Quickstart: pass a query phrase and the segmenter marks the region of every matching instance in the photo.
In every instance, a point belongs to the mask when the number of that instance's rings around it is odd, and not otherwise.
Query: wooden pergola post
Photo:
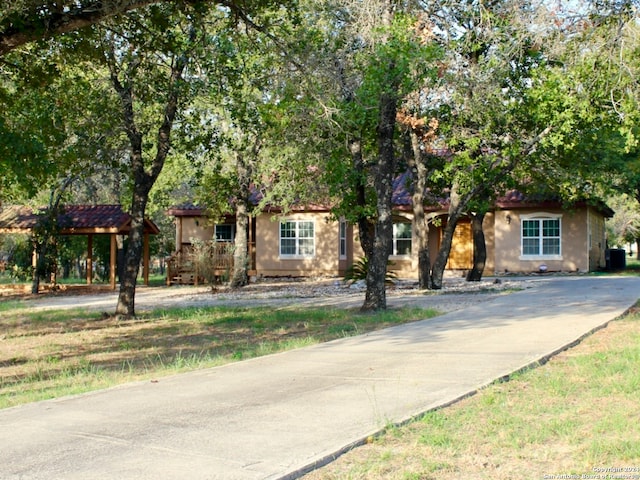
[[[149,238],[149,234],[144,232],[143,255],[143,274],[144,284],[148,286],[149,284],[149,265],[150,261]]]
[[[87,250],[87,258],[86,281],[89,286],[92,284],[93,270],[92,260],[93,248],[93,235],[88,233]]]
[[[183,241],[182,237],[183,233],[183,229],[182,218],[177,216],[176,221],[177,234],[176,236],[177,240],[177,244],[175,246],[175,250],[179,252],[183,251],[182,250],[182,245]]]
[[[117,249],[116,234],[111,233],[110,238],[110,288],[115,291],[116,285],[116,269],[117,253]]]

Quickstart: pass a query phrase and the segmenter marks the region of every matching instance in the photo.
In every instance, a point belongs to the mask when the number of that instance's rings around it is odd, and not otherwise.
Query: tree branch
[[[0,56],[4,55],[13,50],[27,43],[74,31],[98,23],[106,18],[157,3],[173,2],[178,0],[83,0],[79,2],[61,1],[54,5],[54,9],[46,6],[44,1],[34,2],[28,10],[15,12],[0,19]],[[192,4],[195,0],[181,0]]]

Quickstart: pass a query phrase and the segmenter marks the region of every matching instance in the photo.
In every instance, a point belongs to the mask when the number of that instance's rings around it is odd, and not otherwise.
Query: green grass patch
[[[328,466],[305,477],[309,479],[370,479],[383,478],[393,480],[411,478],[449,480],[464,478],[493,479],[590,478],[582,475],[594,474],[599,468],[616,467],[640,468],[640,403],[637,398],[640,387],[640,313],[634,313],[616,321],[586,339],[579,345],[558,355],[542,366],[519,373],[506,382],[497,382],[455,405],[428,413],[418,420],[400,428],[394,428],[371,443],[350,452]]]
[[[20,309],[27,308],[26,304],[20,300],[0,300],[0,313],[7,312],[12,310],[16,310]]]
[[[437,315],[437,311],[414,308],[391,309],[373,314],[363,314],[356,310],[255,307],[247,308],[211,307],[162,309],[141,313],[136,320],[122,321],[93,312],[78,310],[49,310],[35,311],[27,309],[19,302],[2,302],[2,340],[0,344],[0,409],[32,401],[85,392],[137,380],[214,366],[306,346],[335,339],[364,333],[402,323],[431,318]]]

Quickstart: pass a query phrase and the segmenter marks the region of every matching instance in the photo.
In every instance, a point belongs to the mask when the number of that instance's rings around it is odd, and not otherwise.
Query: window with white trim
[[[348,225],[346,221],[342,220],[339,223],[339,259],[347,259],[347,227]]]
[[[523,217],[522,222],[521,249],[523,257],[560,257],[561,253],[561,216],[545,217]]]
[[[234,234],[235,226],[231,224],[215,224],[215,238],[217,242],[234,242]]]
[[[391,254],[395,256],[406,256],[411,255],[412,243],[412,227],[411,223],[394,223],[393,228],[393,246]]]
[[[315,230],[313,221],[291,220],[287,220],[280,223],[280,247],[279,251],[281,257],[298,258],[303,258],[315,256]]]

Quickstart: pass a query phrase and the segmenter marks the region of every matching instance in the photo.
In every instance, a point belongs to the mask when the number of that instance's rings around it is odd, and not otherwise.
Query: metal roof
[[[129,214],[123,211],[121,205],[65,205],[62,209],[63,213],[58,216],[58,224],[60,228],[60,233],[64,235],[83,234],[107,234],[111,233],[126,234],[130,231],[131,219]],[[0,233],[28,233],[36,227],[41,217],[47,211],[44,207],[36,209],[24,206],[7,206],[0,209]],[[145,233],[155,234],[159,233],[159,228],[151,221],[145,218]]]

